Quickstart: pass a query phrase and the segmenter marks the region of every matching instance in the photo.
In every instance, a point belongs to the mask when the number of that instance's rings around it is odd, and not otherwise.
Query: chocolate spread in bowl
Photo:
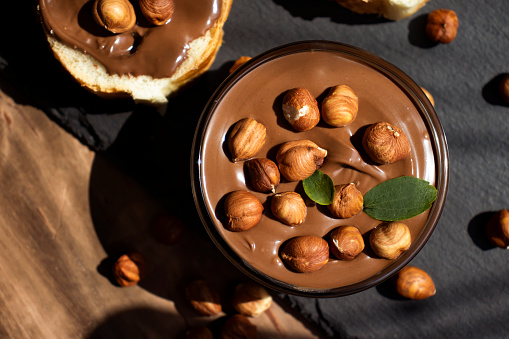
[[[349,219],[335,219],[324,206],[308,204],[307,217],[303,224],[292,227],[284,225],[270,214],[270,194],[256,193],[249,187],[243,162],[233,163],[230,159],[225,142],[229,130],[234,123],[243,118],[252,117],[267,127],[267,141],[257,156],[275,159],[275,154],[282,143],[299,139],[309,139],[329,152],[321,171],[331,176],[336,185],[354,182],[363,194],[376,185],[386,180],[404,175],[414,176],[426,180],[435,186],[438,176],[436,147],[433,143],[434,128],[424,117],[423,110],[388,72],[382,71],[371,64],[348,54],[333,51],[305,50],[272,58],[251,68],[221,94],[206,117],[202,133],[195,142],[199,142],[199,180],[206,213],[210,218],[210,223],[231,250],[244,261],[256,270],[284,284],[295,286],[302,290],[326,290],[355,284],[377,275],[395,261],[378,258],[370,250],[366,237],[366,250],[351,262],[332,259],[320,270],[310,273],[297,273],[285,266],[280,257],[281,245],[291,238],[301,235],[314,235],[328,240],[328,233],[339,225],[355,225],[365,236],[380,222],[362,212]],[[332,128],[322,122],[310,131],[295,132],[282,116],[281,105],[282,97],[287,90],[296,87],[306,87],[320,102],[330,87],[342,84],[349,85],[359,98],[359,110],[356,120],[348,127]],[[409,157],[394,164],[377,165],[370,161],[361,146],[362,134],[367,126],[378,121],[387,121],[401,128],[406,134],[412,146]],[[242,232],[229,232],[224,226],[223,202],[226,195],[235,190],[249,190],[264,203],[265,210],[260,222],[250,230]],[[410,227],[413,242],[428,229],[429,210],[404,222]],[[301,183],[282,180],[276,192],[296,191],[304,195]]]
[[[149,75],[155,78],[162,78],[171,77],[185,57],[190,43],[194,40],[204,35],[214,24],[221,14],[222,0],[174,0],[175,9],[170,22],[161,26],[151,25],[140,12],[136,1],[132,2],[136,10],[137,24],[129,31],[119,34],[114,34],[109,32],[94,21],[92,14],[92,0],[39,0],[40,13],[46,30],[60,41],[91,55],[106,67],[107,71],[111,74]]]

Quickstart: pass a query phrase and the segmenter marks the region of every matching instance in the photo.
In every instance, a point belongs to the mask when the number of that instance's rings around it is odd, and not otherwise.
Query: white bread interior
[[[399,20],[410,16],[416,12],[430,0],[334,0],[340,5],[357,13],[364,14],[379,14],[390,20]]]
[[[133,76],[125,75],[119,76],[118,74],[110,75],[104,66],[94,58],[62,43],[48,33],[47,38],[52,51],[63,66],[81,85],[97,94],[108,97],[120,97],[130,95],[136,102],[155,105],[163,105],[167,103],[169,96],[190,81],[207,70],[213,62],[218,50],[222,43],[223,33],[223,26],[228,16],[233,0],[223,0],[221,15],[213,27],[207,31],[205,35],[194,40],[189,45],[187,58],[182,62],[173,75],[169,78],[156,79],[147,75]]]

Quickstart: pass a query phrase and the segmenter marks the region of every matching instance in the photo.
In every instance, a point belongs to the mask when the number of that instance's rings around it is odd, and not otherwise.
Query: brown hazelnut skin
[[[203,327],[198,327],[190,329],[186,333],[185,339],[214,339],[214,336],[212,332],[209,328],[202,326]]]
[[[486,229],[486,233],[491,243],[497,247],[509,249],[509,210],[503,209],[496,212],[491,218],[487,225]]]
[[[337,258],[341,260],[352,260],[356,257],[363,251],[365,246],[363,237],[360,231],[354,226],[339,226],[330,234],[329,243],[330,250],[333,255]]]
[[[294,270],[301,273],[308,273],[316,271],[324,266],[329,260],[329,247],[327,241],[319,237],[308,235],[294,237],[288,241],[281,252],[281,256],[285,263]]]
[[[129,0],[95,0],[92,7],[92,13],[95,21],[101,26],[113,33],[123,33],[133,28],[136,22],[136,16],[134,8]]]
[[[144,257],[141,252],[133,251],[119,257],[113,266],[113,275],[119,286],[126,287],[137,285],[140,280],[144,277],[146,265]]]
[[[153,235],[156,240],[161,243],[167,245],[173,245],[177,243],[181,239],[182,235],[186,228],[184,221],[180,218],[173,215],[165,214],[159,216],[153,221],[151,229]]]
[[[169,22],[173,14],[174,10],[174,4],[173,0],[139,0],[140,9],[142,13],[148,21],[155,25],[160,26],[165,24]]]
[[[208,316],[212,316],[220,314],[222,311],[222,307],[220,302],[220,298],[219,294],[216,290],[210,283],[205,280],[201,279],[191,281],[186,287],[185,290],[186,297],[195,311],[201,315]]]
[[[229,134],[227,141],[228,147],[232,157],[232,161],[235,162],[247,160],[255,156],[261,149],[265,143],[266,137],[266,127],[254,119],[250,118],[245,118],[238,121],[233,127]]]
[[[426,34],[428,38],[434,41],[445,44],[452,42],[455,38],[457,33],[458,25],[458,18],[455,12],[451,10],[447,9],[438,9],[429,13],[427,21],[426,30]]]
[[[351,124],[357,116],[358,110],[358,97],[350,87],[346,85],[333,86],[322,102],[321,108],[321,115],[324,121],[328,124],[335,127],[343,127]]]
[[[264,193],[272,192],[274,193],[276,188],[280,182],[280,173],[277,164],[271,160],[266,158],[257,158],[247,161],[246,163],[251,185],[256,191]]]
[[[272,297],[264,287],[255,283],[249,282],[241,283],[236,286],[233,296],[232,304],[235,310],[241,314],[250,317],[257,317],[268,309],[269,309],[272,303]]]
[[[251,193],[247,191],[234,191],[229,193],[225,200],[225,212],[227,219],[227,223],[226,227],[228,230],[236,232],[245,231],[255,226],[261,219],[264,208],[260,201]]]
[[[436,294],[436,288],[432,279],[428,274],[428,273],[421,269],[413,266],[408,265],[399,271],[395,278],[396,290],[401,296],[409,299],[420,300],[428,298]]]
[[[398,222],[382,222],[375,228],[370,233],[369,241],[372,249],[379,257],[387,259],[395,259],[398,257],[410,247],[411,243],[411,236],[410,231],[404,223]]]
[[[310,130],[318,124],[320,120],[320,113],[317,101],[307,89],[303,88],[293,88],[286,93],[283,99],[282,108],[284,117],[295,130],[300,132]]]
[[[285,224],[289,226],[294,226],[302,224],[304,222],[307,215],[307,208],[305,202],[299,193],[288,191],[290,192],[285,192],[274,195],[271,200],[271,211],[274,216],[280,221]]]
[[[229,74],[231,74],[235,71],[246,62],[250,60],[252,58],[248,56],[242,56],[237,59],[229,70]]]
[[[432,105],[433,107],[435,104],[434,99],[430,92],[423,87],[421,87],[421,89],[425,94],[428,99]]]
[[[336,185],[335,188],[335,193],[333,198],[333,202],[329,205],[326,206],[333,216],[344,219],[352,217],[358,213],[363,209],[363,196],[354,183],[348,183],[350,184]]]
[[[252,324],[249,319],[245,316],[241,314],[236,314],[231,316],[226,320],[221,329],[220,336],[221,339],[237,339],[241,338],[246,339],[253,339],[257,338],[257,329],[256,325]]]
[[[503,76],[499,85],[499,89],[501,97],[508,105],[509,103],[509,74],[505,74],[507,75]]]
[[[365,131],[362,142],[364,149],[371,159],[378,164],[390,164],[403,159],[409,155],[410,151],[410,144],[405,134],[398,127],[387,122],[378,122],[371,125]]]
[[[298,181],[303,180],[310,176],[319,168],[323,165],[324,160],[327,155],[327,151],[321,148],[313,142],[309,140],[298,140],[284,143],[280,147],[276,155],[276,160],[281,174],[287,181]]]

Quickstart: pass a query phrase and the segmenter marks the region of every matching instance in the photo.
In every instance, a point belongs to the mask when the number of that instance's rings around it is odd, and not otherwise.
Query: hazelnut
[[[289,181],[298,181],[303,180],[312,175],[317,169],[321,167],[327,154],[326,150],[319,147],[313,142],[309,140],[299,140],[284,143],[279,149],[276,155],[276,159],[281,174]]]
[[[328,94],[322,102],[321,108],[322,106],[321,114],[324,121],[328,124],[335,127],[343,127],[352,123],[356,118],[358,111],[358,98],[351,88],[346,85],[340,85],[331,88]]]
[[[426,96],[433,106],[435,105],[434,99],[430,92],[423,87],[421,87],[421,89],[425,94]]]
[[[408,139],[401,129],[387,122],[378,122],[368,127],[363,137],[362,143],[365,151],[374,162],[381,164],[390,164],[405,158],[410,154],[410,145]]]
[[[307,89],[303,88],[295,88],[288,91],[284,96],[282,106],[283,114],[285,118],[296,131],[306,131],[311,129],[317,125],[320,119],[320,113],[317,101]]]
[[[406,266],[397,273],[396,278],[396,291],[402,296],[406,298],[418,300],[425,299],[436,294],[436,289],[432,278],[422,269],[412,266]]]
[[[269,309],[272,303],[272,297],[264,287],[254,283],[239,283],[235,289],[232,303],[235,310],[241,314],[251,317],[257,317],[268,309]]]
[[[246,62],[250,60],[252,58],[248,56],[241,56],[241,57],[237,59],[229,70],[229,74],[231,74],[235,71]]]
[[[280,221],[285,224],[290,226],[294,226],[304,223],[307,213],[307,208],[305,202],[299,193],[294,192],[290,191],[291,192],[285,192],[274,195],[271,200],[271,211],[274,216]]]
[[[226,320],[221,329],[220,336],[221,339],[240,339],[238,338],[247,339],[253,339],[257,338],[257,327],[253,324],[250,321],[247,317],[241,314],[236,314],[231,316]]]
[[[212,332],[209,328],[203,326],[199,327],[193,328],[187,331],[186,334],[185,338],[188,339],[214,339],[213,333]]]
[[[92,8],[94,20],[101,26],[113,33],[123,33],[133,28],[136,22],[136,17],[134,9],[129,0],[95,0]]]
[[[180,239],[183,233],[186,228],[184,221],[180,218],[176,216],[170,215],[165,214],[160,216],[155,219],[152,225],[151,231],[155,239],[159,242],[166,245],[173,245],[177,243]]]
[[[354,183],[348,183],[350,184],[336,185],[335,188],[335,192],[332,204],[326,206],[328,209],[335,217],[344,219],[352,217],[358,213],[363,209],[363,196]]]
[[[426,34],[431,40],[445,44],[452,42],[455,38],[457,33],[458,23],[458,18],[455,12],[451,10],[447,9],[438,9],[429,13],[427,21],[426,30]]]
[[[248,230],[256,225],[261,219],[264,208],[260,201],[251,193],[246,191],[234,191],[227,195],[225,202],[225,212],[228,220],[226,229],[236,232]]]
[[[276,188],[280,182],[280,175],[279,170],[277,166],[272,160],[265,158],[258,158],[256,159],[248,160],[246,164],[251,184],[255,190],[263,193],[270,192],[274,193]]]
[[[359,254],[363,251],[365,246],[363,237],[359,230],[354,226],[340,226],[333,231],[330,235],[329,244],[330,249],[333,255],[342,260],[352,260]]]
[[[142,13],[148,21],[155,25],[163,25],[169,22],[173,14],[174,10],[174,4],[173,0],[139,0],[140,9]]]
[[[116,281],[120,286],[125,287],[134,286],[144,277],[145,273],[145,268],[146,266],[144,256],[140,252],[134,251],[127,254],[124,254],[118,258],[113,267],[113,275]]]
[[[231,153],[233,162],[236,162],[250,159],[256,155],[264,145],[266,137],[266,127],[262,124],[251,118],[246,118],[237,122],[230,133],[228,140],[228,146]]]
[[[506,74],[502,79],[499,86],[500,93],[501,97],[505,102],[509,104],[509,74]]]
[[[216,290],[211,284],[206,281],[201,279],[197,279],[188,284],[185,290],[185,294],[193,309],[201,315],[208,316],[219,315],[222,311],[222,306],[221,306],[219,294]]]
[[[284,247],[281,253],[282,259],[294,270],[301,273],[308,273],[313,272],[323,267],[329,261],[329,247],[327,241],[319,237],[308,235],[296,237],[288,241],[288,242]]]
[[[498,211],[494,214],[490,220],[487,225],[486,232],[489,239],[494,245],[498,247],[503,248],[509,249],[509,210],[503,209]]]
[[[383,258],[390,259],[394,259],[409,248],[411,243],[411,236],[410,231],[406,225],[400,222],[383,222],[371,231],[369,239],[371,247],[375,254]]]

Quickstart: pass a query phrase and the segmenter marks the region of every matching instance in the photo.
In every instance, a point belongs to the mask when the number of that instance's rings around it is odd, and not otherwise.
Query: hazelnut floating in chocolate
[[[327,150],[321,148],[313,142],[309,140],[300,140],[296,141],[290,141],[283,144],[279,149],[276,155],[276,159],[281,174],[289,181],[298,181],[306,179],[314,173],[316,169],[321,167],[327,154]]]
[[[303,88],[295,88],[288,91],[283,98],[282,109],[285,118],[294,129],[301,132],[309,130],[316,126],[320,120],[320,113],[317,101],[307,89]]]
[[[400,128],[387,122],[379,122],[369,126],[365,132],[362,142],[365,151],[373,161],[379,164],[390,164],[405,158],[410,154],[410,144],[406,136]]]

